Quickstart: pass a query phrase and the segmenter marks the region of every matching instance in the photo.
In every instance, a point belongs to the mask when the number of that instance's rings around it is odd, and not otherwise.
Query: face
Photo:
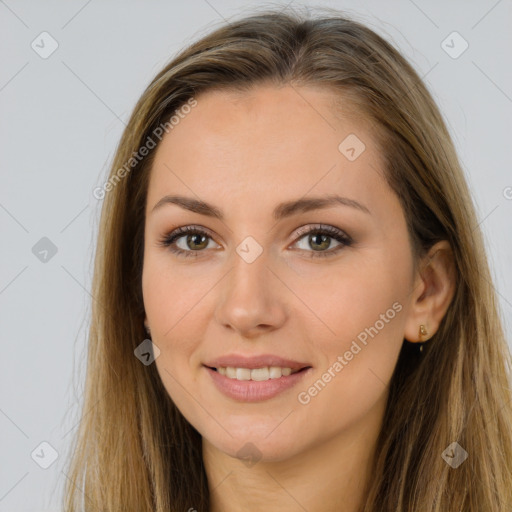
[[[403,212],[397,198],[384,179],[380,152],[367,125],[343,115],[343,104],[336,110],[333,92],[320,88],[259,86],[248,93],[210,92],[197,97],[197,105],[161,140],[151,172],[146,206],[145,247],[142,283],[147,323],[160,354],[155,362],[165,388],[184,416],[212,446],[234,457],[250,441],[264,460],[284,460],[382,417],[387,390],[403,340],[410,293],[413,285],[413,259]],[[183,203],[170,198],[165,196],[183,196]],[[342,199],[322,203],[328,196]]]

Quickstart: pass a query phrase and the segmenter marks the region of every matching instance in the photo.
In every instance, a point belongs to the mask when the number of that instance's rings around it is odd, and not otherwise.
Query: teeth
[[[271,379],[273,379],[280,378],[282,375],[282,369],[279,367],[270,367],[269,370],[269,375]]]
[[[231,379],[242,380],[265,381],[271,379],[276,379],[284,376],[288,376],[299,371],[299,370],[293,370],[290,368],[284,368],[272,366],[270,367],[265,367],[252,369],[246,368],[224,367],[219,367],[215,369],[222,375],[226,376]]]
[[[264,368],[253,369],[248,371],[250,374],[250,379],[256,381],[262,381],[269,380],[270,378],[270,372],[268,367],[264,367]]]
[[[251,370],[246,368],[236,368],[236,379],[239,380],[251,380]]]

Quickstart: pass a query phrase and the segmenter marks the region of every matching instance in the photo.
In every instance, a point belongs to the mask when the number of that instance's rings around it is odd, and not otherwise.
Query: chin
[[[260,433],[252,435],[249,428],[243,434],[230,436],[226,435],[221,439],[209,439],[209,443],[213,445],[215,449],[223,452],[231,457],[241,460],[249,467],[259,462],[279,462],[288,459],[297,453],[297,440],[295,436],[289,434],[283,435],[275,432],[269,435],[268,434],[272,429],[266,430],[264,436]]]

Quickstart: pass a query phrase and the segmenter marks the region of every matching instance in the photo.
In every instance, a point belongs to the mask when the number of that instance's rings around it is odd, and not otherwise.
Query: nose
[[[222,326],[235,332],[241,337],[252,339],[281,327],[285,322],[288,315],[286,303],[286,288],[274,274],[275,270],[269,269],[269,262],[264,251],[257,259],[250,263],[246,261],[236,253],[233,256],[233,267],[223,280],[223,285],[215,312],[215,319]]]

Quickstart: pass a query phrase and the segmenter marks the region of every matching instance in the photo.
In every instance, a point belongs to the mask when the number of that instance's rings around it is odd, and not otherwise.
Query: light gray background
[[[65,2],[0,0],[1,65],[0,70],[0,120],[1,168],[0,215],[2,246],[0,272],[1,355],[0,364],[0,512],[60,510],[69,444],[74,433],[83,387],[85,347],[91,301],[90,290],[93,252],[101,203],[93,197],[92,190],[104,181],[124,125],[140,94],[157,71],[181,48],[230,18],[250,11],[256,1],[190,0],[185,2],[72,0]],[[298,5],[340,7],[393,42],[423,75],[449,125],[474,196],[486,241],[509,340],[512,327],[512,182],[511,164],[512,74],[512,4],[511,0],[453,1],[348,1],[292,3]],[[456,30],[470,45],[456,60],[445,52],[441,43]],[[31,250],[42,237],[48,237],[59,251],[45,263],[39,260]],[[45,30],[58,42],[58,49],[45,60],[31,48],[32,41],[49,49],[49,41],[39,42]],[[40,442],[49,442],[59,454],[54,464],[43,470],[30,456],[35,448],[38,462],[50,461],[51,452]],[[446,43],[460,50],[461,40]],[[274,2],[286,8],[288,2]]]

